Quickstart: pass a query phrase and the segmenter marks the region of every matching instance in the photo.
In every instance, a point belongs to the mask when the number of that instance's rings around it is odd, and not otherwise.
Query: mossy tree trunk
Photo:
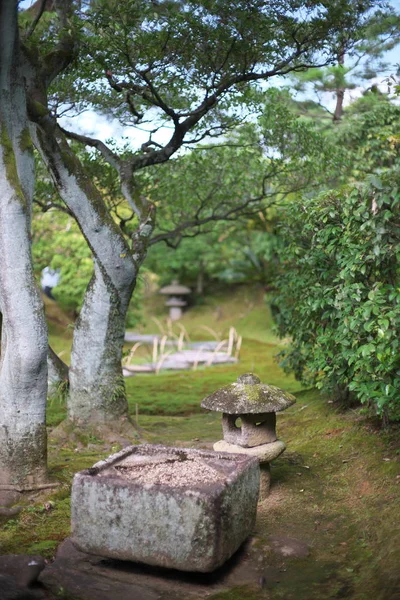
[[[35,284],[32,265],[30,229],[31,209],[34,181],[34,163],[26,111],[25,84],[22,74],[21,58],[18,51],[17,4],[14,0],[4,0],[0,5],[0,274],[0,310],[2,315],[0,371],[0,498],[4,498],[14,488],[34,487],[46,479],[46,439],[45,416],[47,385],[47,332],[42,301]]]
[[[95,259],[94,274],[86,292],[81,312],[75,326],[71,357],[70,380],[70,392],[68,406],[68,417],[76,422],[102,423],[115,420],[128,415],[128,408],[121,364],[125,327],[125,320],[128,301],[117,287],[112,284],[106,273],[103,275],[99,262]]]
[[[121,364],[127,309],[135,286],[138,266],[123,235],[106,209],[101,195],[85,172],[77,157],[71,150],[62,133],[49,116],[38,116],[36,125],[32,126],[34,140],[62,198],[75,217],[92,251],[94,260],[94,274],[86,292],[81,312],[75,325],[69,375],[68,418],[79,424],[98,424],[117,420],[128,415],[128,408]]]

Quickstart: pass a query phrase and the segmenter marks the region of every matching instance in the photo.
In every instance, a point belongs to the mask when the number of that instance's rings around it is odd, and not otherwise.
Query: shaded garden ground
[[[191,447],[209,448],[221,435],[220,415],[201,412],[200,402],[205,395],[248,371],[255,371],[263,381],[282,387],[297,395],[297,403],[278,417],[277,434],[287,443],[288,449],[272,466],[273,484],[270,497],[260,509],[254,534],[230,572],[209,584],[206,579],[189,581],[174,574],[172,579],[159,574],[138,573],[136,581],[151,590],[150,581],[154,581],[154,597],[224,600],[283,600],[352,599],[397,600],[400,596],[400,541],[399,526],[400,504],[400,467],[399,430],[382,431],[358,409],[343,412],[314,390],[302,390],[297,382],[283,374],[274,360],[277,349],[269,330],[263,340],[260,327],[256,340],[242,328],[245,335],[240,364],[187,372],[137,376],[127,381],[132,418],[138,403],[140,433],[144,441]],[[72,475],[121,447],[122,440],[119,436],[105,444],[98,432],[90,431],[85,435],[55,438],[50,431],[49,458],[51,477],[61,483],[55,494],[38,497],[26,503],[20,514],[2,522],[0,537],[0,554],[13,553],[41,554],[51,561],[62,541],[69,536],[69,496]],[[48,410],[48,423],[54,428],[65,415],[65,407],[53,399]],[[55,582],[52,590],[60,599],[73,597],[63,585],[57,591]],[[261,316],[264,309],[258,306]]]

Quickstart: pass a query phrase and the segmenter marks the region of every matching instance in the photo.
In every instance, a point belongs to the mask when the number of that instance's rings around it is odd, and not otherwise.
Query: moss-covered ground
[[[272,466],[273,484],[270,497],[260,510],[253,542],[257,550],[264,576],[250,585],[231,587],[207,596],[211,600],[312,600],[349,598],[353,600],[398,600],[400,596],[400,466],[399,429],[394,427],[384,432],[358,408],[344,412],[315,390],[303,390],[293,378],[285,376],[273,358],[277,350],[267,319],[264,324],[259,316],[265,309],[259,304],[253,308],[258,314],[244,316],[252,325],[243,329],[244,338],[240,364],[215,367],[189,372],[136,376],[126,381],[132,418],[136,418],[137,404],[142,438],[148,442],[197,447],[208,447],[221,436],[220,415],[204,413],[199,406],[202,398],[219,387],[232,381],[242,372],[255,371],[263,381],[285,388],[297,396],[297,403],[278,417],[278,436],[287,443],[287,450]],[[21,513],[11,519],[1,518],[0,553],[37,553],[51,560],[59,543],[69,535],[69,494],[73,473],[90,465],[119,448],[118,443],[106,443],[89,432],[79,438],[55,440],[49,430],[49,454],[50,476],[61,484],[55,493],[43,495],[25,502]],[[308,544],[311,553],[305,558],[285,557],[272,549],[270,536],[286,536]],[[52,428],[65,417],[65,407],[54,399],[48,407],[48,422]]]

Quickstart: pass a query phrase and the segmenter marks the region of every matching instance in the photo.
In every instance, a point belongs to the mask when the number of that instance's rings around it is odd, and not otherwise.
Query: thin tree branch
[[[32,6],[31,6],[29,10],[33,11],[37,6],[38,8],[37,12],[29,28],[24,37],[24,39],[29,39],[34,32],[45,10],[46,6],[47,3],[48,5],[48,0],[39,0],[39,2],[37,2]],[[46,9],[49,10],[49,8]]]
[[[247,207],[254,203],[259,202],[265,198],[264,194],[257,197],[253,197],[248,199],[240,205],[229,210],[222,214],[219,214],[214,212],[209,216],[198,219],[194,219],[183,222],[173,230],[153,236],[149,242],[149,246],[153,245],[162,241],[167,242],[165,241],[180,237],[193,237],[193,232],[189,233],[189,230],[195,228],[200,228],[201,226],[211,222],[224,221],[235,221],[237,218],[237,212],[246,215],[254,214],[260,210],[259,206],[255,207],[251,212],[242,213]],[[188,230],[186,234],[182,233],[186,230]]]
[[[42,212],[45,213],[53,208],[70,216],[73,216],[72,212],[64,205],[54,202],[43,202],[40,200],[34,197],[33,202],[38,206],[39,206]]]
[[[55,49],[48,53],[41,61],[41,78],[45,83],[47,90],[51,83],[60,73],[66,69],[73,60],[75,56],[76,46],[76,39],[71,33],[68,26],[69,18],[73,12],[73,0],[54,0],[54,6],[58,16],[61,35],[58,43]]]
[[[59,125],[59,129],[69,138],[77,141],[85,145],[93,147],[97,149],[102,155],[108,163],[112,166],[119,172],[121,168],[122,162],[118,155],[111,150],[107,145],[100,140],[93,138],[80,134],[66,130]]]

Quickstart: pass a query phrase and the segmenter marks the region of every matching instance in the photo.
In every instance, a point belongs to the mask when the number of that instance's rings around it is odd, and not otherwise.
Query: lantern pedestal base
[[[270,443],[254,447],[248,448],[229,443],[224,440],[220,440],[213,445],[214,450],[220,452],[227,452],[235,454],[246,454],[258,458],[260,467],[260,476],[259,503],[266,499],[269,495],[271,477],[270,466],[270,462],[280,456],[286,448],[286,446],[284,442],[280,440]]]
[[[259,497],[258,501],[263,502],[269,495],[270,491],[271,475],[271,471],[269,463],[260,464],[260,480]]]

